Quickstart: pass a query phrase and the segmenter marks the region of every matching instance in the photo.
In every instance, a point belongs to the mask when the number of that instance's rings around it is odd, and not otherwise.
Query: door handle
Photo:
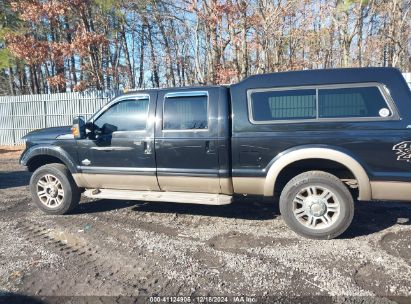
[[[215,153],[215,141],[211,140],[207,140],[205,143],[206,154],[207,153],[211,153],[209,154]]]
[[[143,141],[143,144],[144,154],[152,154],[152,147],[151,142],[145,141]]]

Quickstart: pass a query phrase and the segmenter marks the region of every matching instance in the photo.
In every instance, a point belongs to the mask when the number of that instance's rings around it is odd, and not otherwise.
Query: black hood
[[[71,134],[71,126],[63,126],[59,127],[53,127],[35,130],[28,133],[22,138],[28,140],[26,141],[47,140],[53,140],[57,138],[58,136],[67,134]]]

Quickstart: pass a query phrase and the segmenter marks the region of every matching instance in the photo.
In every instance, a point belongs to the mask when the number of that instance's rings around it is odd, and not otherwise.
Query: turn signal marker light
[[[79,136],[79,128],[77,126],[73,126],[71,129],[71,133],[76,137]]]

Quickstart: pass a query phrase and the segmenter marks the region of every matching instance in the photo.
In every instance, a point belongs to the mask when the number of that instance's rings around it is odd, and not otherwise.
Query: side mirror
[[[106,123],[102,126],[101,130],[102,134],[112,134],[112,133],[117,131],[119,129],[116,126]]]
[[[84,139],[86,136],[86,124],[84,118],[85,117],[80,116],[73,118],[73,125],[71,129],[71,131],[75,139]]]

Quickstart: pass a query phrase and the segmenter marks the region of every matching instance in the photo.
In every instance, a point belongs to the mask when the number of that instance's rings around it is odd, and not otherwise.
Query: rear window
[[[323,89],[319,89],[319,117],[329,118],[350,117],[368,117],[389,116],[387,105],[381,93],[377,87],[359,87],[357,88]],[[386,109],[384,114],[384,109]]]
[[[199,130],[208,128],[208,96],[189,96],[187,97],[179,97],[165,98],[164,103],[164,119],[163,130]]]
[[[393,115],[393,114],[380,90],[377,86],[351,87],[343,87],[339,88],[334,86],[330,88],[326,86],[316,88],[281,90],[276,89],[270,90],[253,90],[248,94],[251,121],[258,123],[273,122],[285,120],[317,120],[323,118],[373,118],[378,117],[385,118]]]
[[[316,89],[309,89],[307,90],[297,90],[275,91],[255,92],[251,94],[251,98],[253,118],[256,121],[284,120],[299,119],[309,119],[316,118]]]

